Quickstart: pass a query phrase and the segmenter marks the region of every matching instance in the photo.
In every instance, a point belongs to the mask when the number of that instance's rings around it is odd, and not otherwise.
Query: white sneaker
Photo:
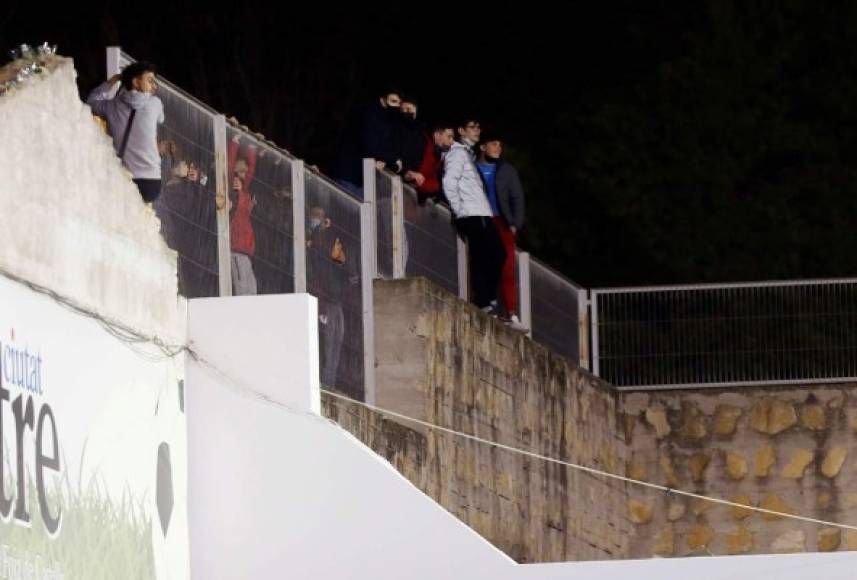
[[[507,325],[513,330],[523,333],[528,333],[530,329],[520,321],[516,314],[512,314],[508,320]]]
[[[498,307],[496,301],[492,301],[489,305],[481,308],[484,313],[494,318],[498,318]]]

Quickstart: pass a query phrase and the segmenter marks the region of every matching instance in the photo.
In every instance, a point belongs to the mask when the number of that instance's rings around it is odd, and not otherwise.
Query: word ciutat
[[[11,343],[0,343],[0,519],[5,522],[14,517],[15,523],[27,527],[31,526],[31,515],[28,509],[26,487],[26,473],[30,464],[25,456],[25,438],[34,436],[32,464],[34,468],[40,513],[46,529],[52,537],[60,528],[61,508],[57,507],[55,516],[51,512],[45,488],[45,472],[49,470],[58,473],[60,469],[58,433],[53,412],[49,404],[34,402],[34,396],[44,394],[41,356],[32,354],[26,349],[16,348],[13,331]],[[9,440],[10,432],[14,432],[15,444],[15,478],[10,489],[6,489],[9,477],[6,471],[8,461],[5,442]],[[7,403],[11,406],[13,425],[4,420]],[[49,453],[45,453],[45,443],[48,444]],[[20,391],[18,395],[10,400],[10,396]]]

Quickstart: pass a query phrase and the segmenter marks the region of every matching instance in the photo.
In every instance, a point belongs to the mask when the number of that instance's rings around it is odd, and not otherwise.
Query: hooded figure
[[[133,123],[128,136],[124,153],[121,157],[124,164],[131,172],[134,179],[161,180],[161,159],[157,145],[157,126],[165,121],[163,104],[159,98],[154,95],[154,86],[144,92],[133,87],[145,73],[134,74],[141,70],[148,71],[146,63],[136,63],[126,68],[121,77],[122,83],[115,96],[111,98],[114,85],[121,79],[116,76],[94,89],[87,98],[87,103],[92,109],[94,113],[103,117],[107,120],[109,132],[113,139],[115,150],[119,155],[131,115],[135,110]]]

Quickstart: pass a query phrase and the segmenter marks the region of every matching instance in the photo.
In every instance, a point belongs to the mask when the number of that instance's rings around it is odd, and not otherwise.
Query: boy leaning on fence
[[[106,119],[108,130],[112,138],[116,153],[131,173],[144,201],[153,202],[161,192],[161,157],[158,150],[157,127],[165,121],[163,104],[155,94],[157,87],[154,64],[144,62],[137,62],[130,65],[91,92],[86,101],[94,113]],[[115,96],[111,97],[117,83],[121,83]]]

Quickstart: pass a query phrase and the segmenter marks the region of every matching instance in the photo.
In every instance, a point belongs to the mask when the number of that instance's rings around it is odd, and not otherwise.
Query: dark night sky
[[[21,42],[55,41],[76,63],[82,93],[104,75],[104,46],[117,43],[136,57],[156,62],[166,77],[228,115],[233,115],[299,156],[324,165],[330,157],[346,110],[381,84],[393,81],[420,98],[423,118],[454,118],[471,111],[506,137],[510,159],[520,167],[530,200],[529,223],[521,243],[584,285],[626,284],[853,275],[852,249],[857,243],[857,210],[854,203],[857,154],[852,130],[857,124],[857,10],[848,3],[607,1],[569,4],[562,16],[555,7],[495,3],[492,12],[440,3],[415,5],[413,10],[383,6],[344,9],[331,4],[276,11],[260,4],[244,3],[240,9],[178,1],[160,5],[96,3],[49,12],[37,3],[14,0],[0,8],[0,45],[5,50]]]

